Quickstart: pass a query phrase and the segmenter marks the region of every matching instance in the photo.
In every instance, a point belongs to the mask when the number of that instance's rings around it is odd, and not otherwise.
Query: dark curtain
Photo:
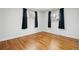
[[[51,28],[51,11],[49,11],[48,14],[48,27]]]
[[[37,11],[35,11],[35,27],[38,27],[38,18]]]
[[[27,27],[27,9],[25,8],[23,8],[23,16],[22,25],[22,29],[26,29]]]
[[[65,29],[64,22],[64,8],[61,8],[59,11],[59,17],[60,15],[59,23],[59,27],[58,25],[59,29]]]

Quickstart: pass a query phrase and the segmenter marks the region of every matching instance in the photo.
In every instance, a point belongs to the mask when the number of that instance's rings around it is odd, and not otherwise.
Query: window
[[[56,10],[52,11],[51,17],[53,21],[59,21],[59,10]]]

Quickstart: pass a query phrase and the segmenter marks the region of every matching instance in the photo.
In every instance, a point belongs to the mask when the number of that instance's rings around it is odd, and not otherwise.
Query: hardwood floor
[[[45,32],[41,32],[37,33],[30,35],[17,38],[5,41],[0,42],[0,50],[78,50],[79,48],[79,40],[75,39],[62,36],[49,33]]]

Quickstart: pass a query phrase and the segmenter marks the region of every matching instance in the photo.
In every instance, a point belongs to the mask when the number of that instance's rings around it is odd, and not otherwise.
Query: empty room
[[[0,50],[79,50],[79,8],[0,8]]]

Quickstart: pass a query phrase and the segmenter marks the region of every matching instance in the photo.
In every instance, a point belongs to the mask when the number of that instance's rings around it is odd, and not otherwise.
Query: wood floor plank
[[[40,32],[38,33],[37,33],[30,35],[17,38],[13,39],[0,42],[0,50],[79,50],[79,40],[77,39],[75,39],[67,37],[62,36],[49,33],[45,32]]]

